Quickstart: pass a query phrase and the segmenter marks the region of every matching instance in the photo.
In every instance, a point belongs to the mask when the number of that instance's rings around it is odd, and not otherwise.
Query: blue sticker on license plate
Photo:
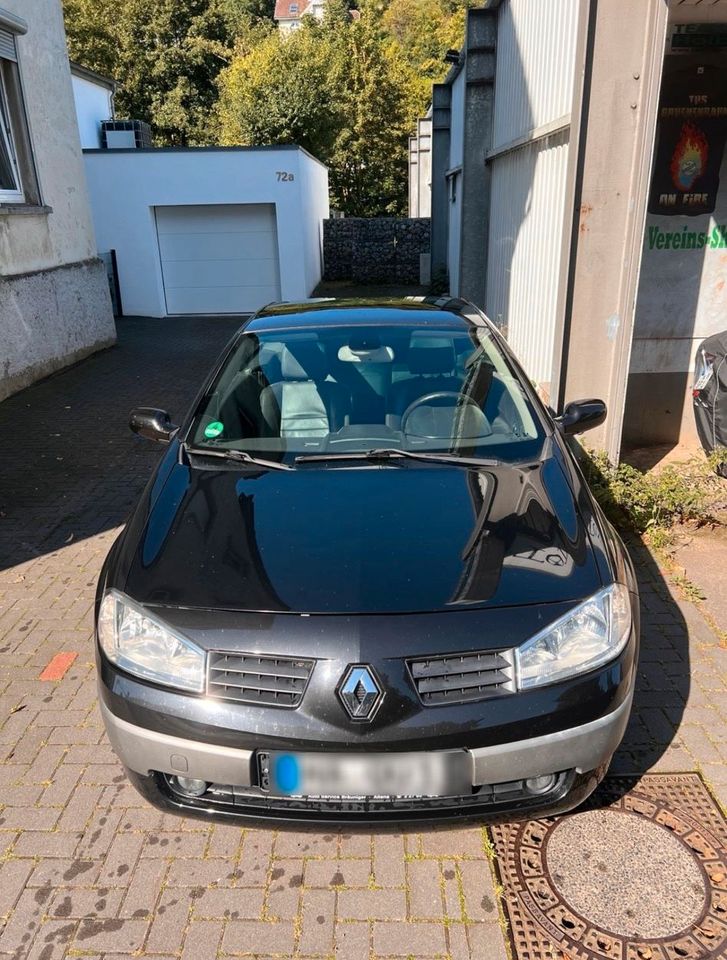
[[[272,771],[272,783],[275,790],[285,794],[295,794],[299,790],[301,778],[300,771],[300,765],[297,757],[291,754],[281,754],[273,758]]]

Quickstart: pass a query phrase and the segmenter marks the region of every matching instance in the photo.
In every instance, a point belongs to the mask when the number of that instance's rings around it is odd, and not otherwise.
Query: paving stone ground
[[[106,740],[96,704],[92,636],[92,604],[99,567],[160,451],[132,436],[125,427],[129,409],[138,404],[158,405],[181,415],[220,347],[238,324],[234,319],[193,318],[166,320],[125,319],[119,322],[119,345],[0,404],[0,910],[0,959],[59,960],[66,957],[204,960],[240,956],[287,958],[505,960],[487,831],[481,828],[371,833],[242,829],[171,817],[151,809],[128,784]],[[694,605],[676,600],[648,552],[633,546],[642,592],[644,641],[634,717],[613,768],[620,772],[701,770],[723,803],[727,803],[727,702],[724,677],[727,653]],[[60,680],[39,678],[57,654],[78,653]],[[60,659],[49,672],[54,677],[66,663]]]

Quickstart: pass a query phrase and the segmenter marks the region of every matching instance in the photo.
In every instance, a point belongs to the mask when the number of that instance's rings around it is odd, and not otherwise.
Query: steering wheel
[[[482,412],[478,403],[471,398],[454,391],[436,391],[419,397],[415,400],[407,407],[402,415],[400,427],[402,434],[406,434],[406,429],[407,423],[412,414],[420,407],[425,405],[440,406],[458,406],[465,403],[472,405],[480,414]],[[456,401],[449,404],[439,402],[439,401]]]

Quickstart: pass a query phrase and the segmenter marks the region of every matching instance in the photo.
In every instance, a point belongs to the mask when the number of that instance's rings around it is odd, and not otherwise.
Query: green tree
[[[403,213],[406,208],[408,135],[418,114],[423,110],[427,99],[412,68],[400,57],[394,43],[384,34],[380,19],[372,9],[363,6],[360,19],[351,19],[345,0],[331,0],[322,23],[306,17],[301,28],[291,35],[269,34],[258,43],[237,49],[232,64],[221,73],[219,113],[222,144],[257,144],[298,143],[330,166],[331,204],[350,215],[370,216]]]
[[[424,105],[415,94],[416,77],[386,38],[376,17],[364,8],[360,20],[352,22],[347,31],[345,48],[334,63],[331,85],[339,98],[339,119],[338,132],[330,158],[332,196],[334,203],[350,215],[367,216],[404,214],[406,209],[408,137],[416,117]]]
[[[300,29],[285,37],[273,26],[273,0],[95,0],[64,0],[70,57],[118,80],[117,114],[149,121],[158,145],[298,143],[329,165],[333,205],[352,215],[402,214],[406,209],[407,143],[417,117],[424,112],[431,94],[431,82],[442,79],[448,68],[442,59],[446,49],[461,46],[467,0],[327,0],[323,22],[306,17]]]
[[[382,24],[387,33],[394,39],[401,56],[417,70],[420,76],[430,82],[439,82],[447,72],[448,66],[442,60],[448,49],[459,49],[463,43],[466,9],[469,4],[460,0],[391,0],[382,14]]]
[[[118,0],[113,5],[106,0],[65,0],[66,27],[70,57],[85,65],[118,79],[117,113],[150,122],[158,144],[189,145],[210,143],[217,134],[211,119],[217,99],[217,76],[229,60],[236,36],[245,18],[242,6],[234,0]]]
[[[108,76],[116,77],[118,64],[118,46],[115,34],[115,19],[119,12],[109,4],[105,4],[97,0],[64,0],[64,8],[65,24],[70,58],[77,61],[82,65]]]
[[[320,40],[319,30],[306,27],[284,38],[277,31],[239,43],[231,65],[221,74],[218,112],[221,144],[263,145],[296,143],[322,159],[330,155],[336,133],[337,105],[330,95],[328,49]]]
[[[256,21],[263,20],[272,21],[275,5],[275,0],[223,0],[228,10],[228,15],[232,17],[233,22],[237,20],[248,21]]]

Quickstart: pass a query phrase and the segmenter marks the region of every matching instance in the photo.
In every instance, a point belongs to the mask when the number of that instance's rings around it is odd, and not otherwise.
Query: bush
[[[649,532],[662,539],[657,531],[666,531],[675,524],[689,521],[699,523],[715,522],[715,518],[710,512],[713,475],[708,461],[692,461],[683,465],[669,465],[658,471],[643,472],[625,463],[614,466],[605,454],[587,451],[581,465],[591,489],[611,521],[621,527],[625,526],[639,533]]]

